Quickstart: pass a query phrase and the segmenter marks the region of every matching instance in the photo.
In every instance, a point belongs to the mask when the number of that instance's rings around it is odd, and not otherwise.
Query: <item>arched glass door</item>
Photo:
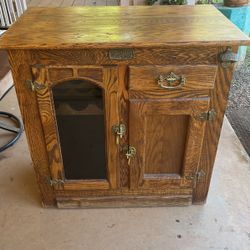
[[[32,67],[34,80],[39,87],[36,92],[41,121],[43,127],[49,166],[51,176],[48,176],[49,183],[56,189],[63,190],[104,190],[117,188],[119,184],[119,145],[116,144],[116,136],[112,131],[112,127],[119,123],[118,94],[118,76],[117,67],[113,66],[106,67],[100,66],[56,66],[48,65],[46,66]]]

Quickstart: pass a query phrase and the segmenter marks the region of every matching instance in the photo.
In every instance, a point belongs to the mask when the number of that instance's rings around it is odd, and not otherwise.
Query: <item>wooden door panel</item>
[[[208,111],[209,103],[209,98],[203,98],[199,99],[168,99],[154,100],[134,99],[130,100],[129,129],[129,144],[137,149],[136,157],[131,161],[130,172],[130,189],[147,188],[157,188],[192,187],[193,183],[186,177],[195,173],[198,166],[206,122],[195,119],[199,114]]]
[[[172,115],[148,115],[145,121],[145,133],[147,136],[145,139],[145,152],[151,152],[147,156],[145,160],[145,176],[155,175],[160,174],[176,174],[180,175],[182,167],[184,154],[186,137],[187,133],[187,127],[189,120],[188,115],[180,115],[176,116]],[[175,138],[175,140],[171,140],[171,138]]]
[[[32,67],[32,69],[34,80],[39,86],[36,92],[40,115],[44,133],[49,160],[51,175],[51,180],[56,182],[59,181],[54,187],[55,189],[74,190],[98,190],[115,189],[119,185],[118,178],[118,171],[119,167],[118,156],[118,148],[115,142],[115,138],[111,131],[112,125],[119,123],[117,93],[118,86],[117,77],[117,67],[94,67],[86,66],[82,67],[78,66],[66,66],[56,67],[48,66],[46,67]],[[68,80],[73,80],[75,79],[83,79],[91,82],[95,85],[102,89],[104,101],[105,144],[106,164],[107,179],[73,179],[67,180],[65,177],[65,169],[63,163],[63,158],[58,131],[56,115],[54,106],[52,90],[54,86]],[[97,73],[92,79],[89,72],[95,72]],[[70,114],[73,112],[67,107],[66,111]],[[85,166],[83,161],[81,167]],[[63,93],[67,90],[63,88]],[[84,75],[86,72],[86,78]]]

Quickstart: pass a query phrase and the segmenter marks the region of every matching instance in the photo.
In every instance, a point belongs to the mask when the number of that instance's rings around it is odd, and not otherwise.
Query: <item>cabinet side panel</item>
[[[205,172],[204,178],[200,178],[197,182],[193,197],[193,203],[199,204],[205,202],[207,197],[215,159],[217,150],[218,143],[221,131],[224,115],[227,105],[228,96],[234,68],[233,64],[226,68],[219,64],[215,85],[215,89],[211,90],[211,94],[210,109],[214,108],[216,111],[216,119],[213,121],[208,121],[207,124],[205,134],[200,162],[199,167],[199,171]],[[218,49],[218,53],[225,51],[225,48]],[[237,52],[238,47],[234,47],[233,50]]]
[[[16,91],[26,133],[31,156],[36,174],[37,180],[40,190],[42,197],[42,201],[45,206],[51,206],[55,205],[54,193],[53,188],[48,185],[45,179],[50,176],[47,152],[46,151],[46,145],[44,139],[44,135],[40,119],[39,110],[37,105],[35,93],[26,87],[26,79],[32,79],[31,72],[29,66],[30,62],[30,58],[29,51],[10,50],[8,53]]]

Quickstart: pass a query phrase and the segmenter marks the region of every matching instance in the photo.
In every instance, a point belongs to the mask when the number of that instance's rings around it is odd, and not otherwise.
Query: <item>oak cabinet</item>
[[[190,195],[185,197],[186,203],[190,201],[192,191],[195,185],[207,119],[202,116],[208,114],[210,107],[210,96],[208,90],[213,89],[217,70],[217,66],[167,66],[147,65],[125,66],[124,78],[128,80],[128,88],[124,87],[125,81],[119,81],[119,66],[73,65],[62,65],[57,66],[49,65],[35,65],[31,67],[32,79],[29,83],[35,92],[38,110],[44,135],[49,164],[50,174],[47,178],[48,183],[57,191],[93,191],[98,197],[105,189],[107,193],[125,189],[128,193],[153,192],[175,190],[179,192],[179,196],[185,195],[188,189]],[[122,110],[119,89],[124,89],[123,94],[128,97]],[[129,181],[124,184],[123,175],[124,165],[127,169],[125,178]]]
[[[8,50],[11,67],[29,146],[44,206],[56,206],[60,208],[75,207],[110,207],[183,205],[204,203],[207,196],[234,66],[236,59],[235,54],[239,44],[249,44],[249,39],[232,25],[212,6],[154,7],[141,7],[115,8],[96,8],[96,15],[91,15],[92,8],[33,8],[28,10],[0,40],[0,47]],[[36,25],[27,30],[28,24],[36,21]],[[138,23],[130,25],[135,18]],[[43,27],[45,23],[52,26]],[[216,21],[216,26],[211,25]]]

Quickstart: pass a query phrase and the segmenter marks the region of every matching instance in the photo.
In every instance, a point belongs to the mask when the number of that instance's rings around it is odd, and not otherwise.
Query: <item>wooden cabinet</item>
[[[44,206],[73,207],[102,207],[183,205],[205,202],[207,195],[228,95],[238,44],[249,44],[249,39],[232,25],[212,7],[161,7],[96,8],[96,16],[91,15],[92,8],[37,8],[29,9],[13,27],[0,39],[0,47],[8,50],[14,80],[33,162]],[[28,25],[36,20],[36,26],[27,29]],[[135,25],[131,25],[132,19],[137,21]],[[55,30],[55,19],[58,24]],[[213,26],[215,20],[217,25]]]

